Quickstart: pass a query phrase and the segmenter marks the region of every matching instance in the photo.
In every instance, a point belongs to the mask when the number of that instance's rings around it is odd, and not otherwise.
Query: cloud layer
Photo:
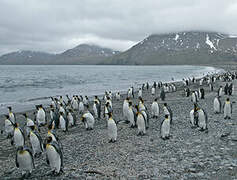
[[[226,1],[220,0],[135,0],[77,0],[65,1],[61,0],[0,0],[0,55],[9,52],[17,50],[36,50],[54,53],[58,53],[82,43],[96,44],[118,50],[125,50],[144,38],[149,35],[155,33],[162,33],[193,30],[201,30],[216,31],[231,34],[237,34],[237,0],[231,0]]]

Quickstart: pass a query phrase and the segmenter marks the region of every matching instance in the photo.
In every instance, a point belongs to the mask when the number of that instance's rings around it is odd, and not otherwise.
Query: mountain
[[[11,65],[26,65],[24,64],[31,65],[45,65],[45,64],[49,65],[53,65],[60,64],[58,65],[71,64],[98,64],[108,57],[115,55],[119,53],[119,51],[114,51],[110,49],[106,48],[104,48],[94,45],[81,44],[81,45],[74,47],[76,48],[71,49],[59,54],[51,54],[42,52],[30,51],[19,51],[6,54],[2,56],[0,56],[0,64]]]
[[[55,55],[47,53],[42,52],[30,51],[16,51],[18,52],[14,52],[3,55],[0,58],[0,64],[5,65],[26,65],[30,64],[34,65],[39,64],[46,64],[55,57]]]
[[[186,64],[188,65],[197,64],[213,64],[227,62],[237,62],[237,38],[224,34],[212,32],[196,32],[192,31],[190,32],[184,32],[164,34],[157,34],[151,35],[128,50],[112,57],[102,63],[103,64],[138,65],[173,65],[178,64],[182,65]]]

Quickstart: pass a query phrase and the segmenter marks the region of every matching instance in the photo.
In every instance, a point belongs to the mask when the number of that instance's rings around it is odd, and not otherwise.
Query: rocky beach
[[[158,119],[150,118],[150,126],[145,136],[141,137],[137,135],[137,129],[130,129],[127,123],[118,123],[118,139],[116,143],[108,143],[106,120],[102,119],[96,120],[94,130],[90,131],[86,131],[83,124],[78,117],[77,126],[69,129],[67,133],[57,130],[57,134],[63,146],[64,166],[64,172],[58,176],[51,176],[46,173],[51,170],[46,161],[44,152],[39,158],[35,158],[35,168],[30,179],[131,179],[159,179],[163,180],[174,179],[192,180],[197,179],[237,179],[237,104],[233,103],[233,113],[231,119],[224,119],[223,113],[219,114],[214,114],[213,109],[213,101],[221,84],[223,86],[227,83],[222,81],[217,81],[214,85],[214,91],[210,91],[207,84],[202,85],[205,91],[205,99],[200,99],[198,105],[206,111],[208,116],[208,133],[202,132],[197,129],[191,129],[189,113],[194,106],[189,97],[185,97],[183,84],[180,82],[175,83],[177,87],[177,92],[167,93],[165,101],[158,100],[161,109],[165,102],[170,106],[173,112],[173,123],[171,127],[171,139],[163,141],[160,137],[160,124],[164,117],[162,109]],[[0,135],[0,179],[17,179],[21,177],[21,171],[15,167],[15,149],[10,143],[10,139],[6,139],[5,135]],[[122,95],[120,101],[113,100],[113,118],[117,121],[123,120],[122,109],[123,101],[127,95]],[[161,90],[157,90],[155,96],[151,96],[151,89],[143,91],[143,99],[150,113],[152,101],[159,96]],[[236,70],[236,65],[218,65],[218,67],[228,70]],[[17,113],[16,118],[22,128],[24,119],[21,113]],[[196,83],[189,86],[190,90],[198,90],[200,84]],[[237,94],[236,89],[230,99],[232,103],[237,101]],[[47,133],[46,126],[40,133],[44,140]],[[132,100],[134,104],[138,103],[137,92]],[[34,110],[27,112],[32,119],[34,119]],[[3,129],[4,117],[0,116],[0,124]],[[222,104],[228,96],[225,95],[221,97]],[[237,88],[237,80],[233,80],[233,85]],[[30,146],[28,138],[25,145]]]

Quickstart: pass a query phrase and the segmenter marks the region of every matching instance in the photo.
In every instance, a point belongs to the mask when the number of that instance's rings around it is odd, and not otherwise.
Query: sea
[[[224,70],[211,67],[201,66],[119,66],[77,65],[1,65],[0,68],[0,115],[6,113],[8,106],[12,106],[14,112],[20,112],[34,109],[36,104],[42,104],[46,106],[50,104],[50,97],[63,95],[64,97],[67,93],[69,96],[76,95],[86,95],[90,97],[94,95],[102,95],[106,90],[114,92],[120,91],[121,92],[125,91],[132,86],[136,88],[140,87],[142,84],[147,82],[152,83],[155,81],[169,82],[182,80],[184,78],[193,77],[201,77],[208,74],[218,73]]]

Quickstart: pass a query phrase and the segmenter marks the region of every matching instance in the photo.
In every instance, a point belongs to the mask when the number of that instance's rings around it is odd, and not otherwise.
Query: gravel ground
[[[198,131],[198,129],[192,129],[189,120],[189,113],[193,106],[190,98],[184,97],[183,88],[178,82],[178,90],[173,93],[168,93],[166,101],[173,111],[173,123],[171,127],[171,132],[172,138],[165,141],[160,138],[160,124],[164,116],[163,111],[160,115],[158,119],[151,119],[149,128],[146,135],[142,137],[137,136],[137,129],[130,129],[127,124],[121,123],[118,124],[118,139],[116,143],[108,143],[106,124],[104,119],[96,121],[94,130],[87,132],[81,122],[75,127],[71,128],[66,134],[58,130],[57,134],[63,144],[64,162],[64,172],[59,176],[54,177],[46,174],[50,169],[45,160],[45,153],[40,157],[35,159],[35,168],[30,178],[35,179],[131,179],[185,179],[189,180],[200,179],[237,179],[237,104],[233,104],[233,114],[231,120],[225,120],[223,114],[213,114],[213,103],[214,97],[219,86],[226,83],[218,81],[215,85],[214,92],[210,92],[206,84],[204,87],[206,94],[205,99],[199,101],[199,105],[207,112],[209,122],[208,126],[209,130],[208,133]],[[10,145],[10,141],[0,134],[0,179],[16,179],[21,176],[21,172],[15,167],[15,151],[14,147]],[[125,95],[123,95],[120,101],[113,100],[114,120],[122,120],[122,106]],[[149,111],[152,102],[155,97],[150,94],[150,90],[142,94]],[[237,101],[237,93],[235,89],[234,95],[230,97],[232,102]],[[17,120],[22,124],[24,117],[17,113]],[[43,139],[47,132],[45,128],[41,132]],[[190,85],[191,90],[196,90],[198,85]],[[2,127],[4,119],[1,115],[0,120]],[[33,111],[29,111],[31,118],[33,117]],[[160,107],[162,107],[164,102],[159,101]],[[221,98],[223,103],[227,96]],[[137,103],[137,97],[134,98],[134,103]],[[233,86],[237,87],[236,79]],[[26,144],[29,145],[29,139]],[[158,90],[157,96],[160,94]]]

